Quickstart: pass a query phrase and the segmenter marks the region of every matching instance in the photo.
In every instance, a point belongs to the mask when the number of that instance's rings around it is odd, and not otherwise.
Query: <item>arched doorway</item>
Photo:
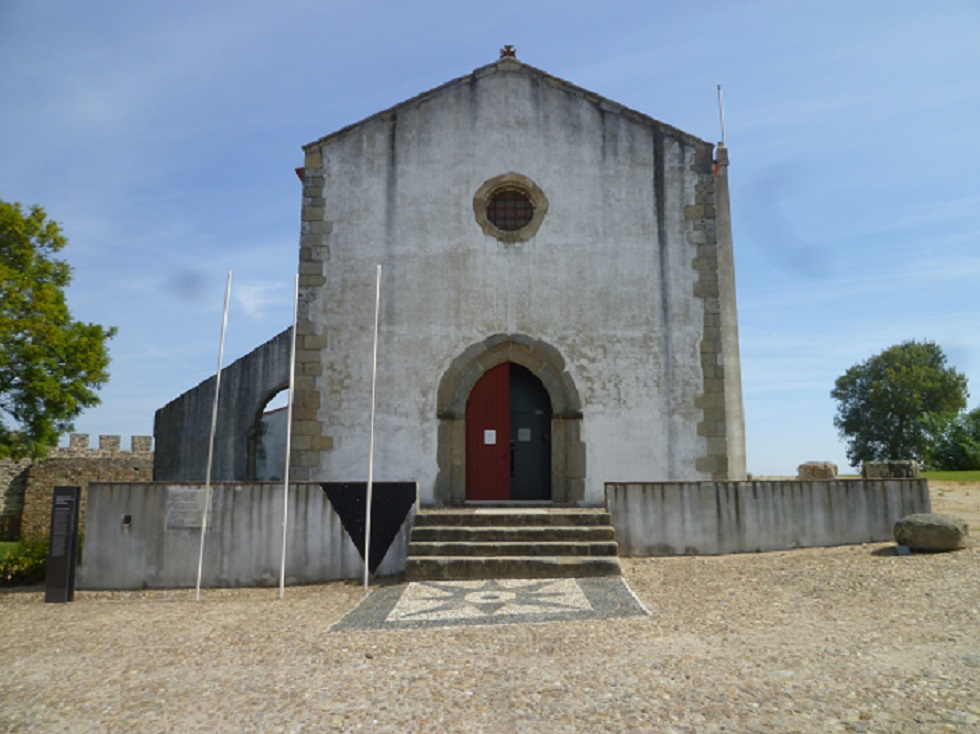
[[[578,391],[559,351],[547,343],[522,334],[495,334],[466,348],[449,364],[440,381],[437,394],[438,436],[438,472],[434,488],[434,502],[441,505],[460,505],[468,499],[467,484],[468,469],[466,408],[474,388],[487,373],[505,363],[524,368],[544,389],[550,404],[550,498],[554,503],[577,504],[584,499],[586,468],[586,445],[582,437],[582,404]],[[509,427],[506,441],[503,445],[509,450]]]
[[[288,386],[278,388],[264,400],[261,407],[257,410],[248,436],[247,459],[247,480],[274,481],[282,479],[285,469],[285,449],[287,430],[287,420]]]
[[[548,393],[541,381],[522,365],[504,362],[486,371],[473,387],[466,404],[466,500],[527,501],[551,500],[551,431],[552,409]]]

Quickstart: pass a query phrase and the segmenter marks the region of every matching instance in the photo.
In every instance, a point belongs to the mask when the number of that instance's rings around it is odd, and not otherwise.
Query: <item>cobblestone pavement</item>
[[[209,590],[195,603],[192,591],[79,592],[69,605],[44,604],[40,591],[14,591],[0,596],[0,732],[806,732],[980,732],[980,546],[949,554],[897,556],[889,543],[714,557],[623,560],[625,578],[651,615],[530,624],[332,630],[364,597],[358,584],[338,583],[287,589],[284,601],[274,589]],[[980,526],[980,486],[933,485],[933,510],[966,516],[975,536]]]
[[[505,624],[579,621],[637,616],[649,613],[632,592],[623,578],[605,578],[573,579],[517,579],[414,582],[377,591],[367,597],[331,630],[429,628],[463,625],[496,625]]]

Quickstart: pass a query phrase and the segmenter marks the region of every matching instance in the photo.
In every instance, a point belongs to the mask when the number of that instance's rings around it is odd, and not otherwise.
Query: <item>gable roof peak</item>
[[[589,90],[585,89],[533,66],[524,63],[517,58],[515,45],[507,44],[500,49],[500,55],[497,60],[475,69],[471,73],[447,82],[325,136],[302,147],[307,149],[344,135],[372,120],[389,118],[400,110],[434,98],[452,88],[502,72],[524,74],[544,80],[553,88],[589,100],[607,112],[619,114],[638,122],[656,127],[674,136],[696,144],[705,144],[706,142],[692,135]]]

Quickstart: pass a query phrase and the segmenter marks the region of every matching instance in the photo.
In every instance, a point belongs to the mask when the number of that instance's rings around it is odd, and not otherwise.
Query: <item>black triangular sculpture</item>
[[[374,482],[372,490],[372,515],[369,570],[373,575],[384,558],[394,539],[416,501],[417,485],[412,482]],[[364,553],[365,517],[367,482],[329,482],[320,484],[346,531],[350,536],[362,558]]]

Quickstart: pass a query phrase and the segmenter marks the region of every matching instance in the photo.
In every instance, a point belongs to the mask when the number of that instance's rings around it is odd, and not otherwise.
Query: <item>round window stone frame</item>
[[[473,199],[473,207],[476,220],[485,234],[509,244],[526,241],[535,235],[540,227],[548,210],[548,201],[543,191],[533,180],[519,173],[511,172],[487,180],[477,191]],[[511,231],[500,229],[489,220],[486,209],[495,195],[508,190],[520,192],[530,200],[533,210],[533,214],[529,222],[519,229]]]

